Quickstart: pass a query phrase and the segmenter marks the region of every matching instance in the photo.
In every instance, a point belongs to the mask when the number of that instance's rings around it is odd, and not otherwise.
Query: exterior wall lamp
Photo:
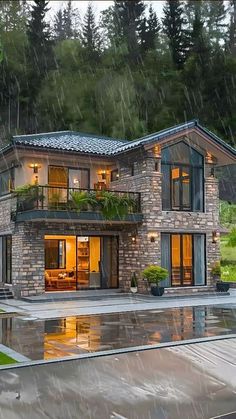
[[[154,232],[150,232],[149,234],[148,232],[148,237],[150,242],[153,243],[155,243],[156,239],[158,235],[158,233]]]
[[[134,244],[136,244],[137,238],[136,240],[136,236],[134,233],[131,237],[131,242]]]
[[[32,169],[33,169],[33,173],[36,174],[38,174],[38,171],[41,167],[41,165],[37,163],[33,163],[28,166]]]
[[[106,170],[102,170],[101,173],[102,180],[106,180]]]
[[[213,231],[212,234],[212,243],[214,243],[214,244],[218,242],[218,237],[219,239],[217,231]]]

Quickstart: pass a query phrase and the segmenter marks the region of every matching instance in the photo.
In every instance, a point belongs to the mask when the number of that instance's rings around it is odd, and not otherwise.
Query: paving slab
[[[66,418],[77,419],[181,419],[208,419],[225,415],[233,419],[232,414],[236,409],[236,339],[216,341],[178,347],[156,349],[152,350],[87,359],[74,360],[44,365],[17,368],[1,371],[0,380],[0,417],[10,419],[62,419]]]

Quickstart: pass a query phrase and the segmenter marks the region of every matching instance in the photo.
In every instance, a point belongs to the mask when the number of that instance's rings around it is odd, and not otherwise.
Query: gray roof
[[[218,137],[216,135],[200,125],[196,119],[191,121],[174,126],[132,141],[123,140],[71,131],[54,132],[42,134],[22,135],[14,136],[11,144],[29,147],[60,150],[107,156],[115,156],[137,148],[139,148],[149,143],[161,141],[164,138],[191,128],[196,128],[212,139],[236,157],[236,150]]]

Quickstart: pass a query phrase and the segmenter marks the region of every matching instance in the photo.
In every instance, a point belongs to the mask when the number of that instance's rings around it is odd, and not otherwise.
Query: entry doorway
[[[118,236],[55,236],[49,235],[45,237],[45,291],[64,291],[86,289],[93,289],[118,288]]]
[[[160,284],[166,287],[175,287],[198,286],[205,285],[206,281],[206,239],[204,234],[178,233],[161,233],[161,263],[162,267],[167,269],[168,273],[167,279]]]

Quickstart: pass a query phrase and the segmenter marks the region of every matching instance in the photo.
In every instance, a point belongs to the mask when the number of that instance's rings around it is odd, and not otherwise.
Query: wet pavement
[[[0,419],[16,419],[116,419],[208,419],[222,416],[223,417],[235,419],[235,414],[229,414],[236,411],[236,338],[214,342],[201,343],[173,348],[159,349],[88,359],[71,360],[64,362],[13,369],[0,372]]]
[[[48,320],[35,320],[24,317],[0,318],[0,343],[33,360],[46,360],[79,355],[85,353],[100,352],[123,348],[127,348],[146,345],[157,345],[163,342],[173,342],[199,338],[236,334],[236,309],[225,307],[200,307],[185,307],[172,309],[139,311],[123,313],[94,315],[60,318]]]

